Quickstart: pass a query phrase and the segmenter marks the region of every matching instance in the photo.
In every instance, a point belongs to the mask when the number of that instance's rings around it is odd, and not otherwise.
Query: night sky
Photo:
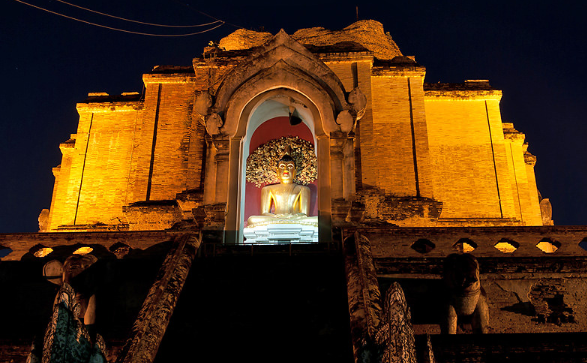
[[[2,82],[0,104],[0,161],[0,233],[38,231],[37,217],[43,208],[49,208],[54,180],[51,169],[60,164],[61,156],[58,145],[76,131],[78,116],[74,105],[84,100],[89,92],[106,92],[112,95],[142,90],[141,76],[157,65],[190,65],[192,58],[199,56],[210,40],[219,40],[239,27],[276,33],[281,28],[291,34],[297,29],[318,26],[338,31],[356,20],[355,6],[359,3],[359,18],[380,20],[405,55],[415,55],[417,62],[427,68],[426,82],[462,82],[466,79],[489,79],[492,86],[503,91],[501,106],[503,122],[513,122],[516,129],[526,134],[530,152],[537,156],[536,174],[539,191],[553,203],[553,220],[559,225],[587,224],[587,187],[584,143],[587,133],[584,109],[587,105],[587,51],[585,46],[587,2],[522,2],[502,1],[480,2],[401,1],[353,2],[284,1],[264,2],[253,1],[127,0],[68,0],[73,3],[99,11],[126,18],[159,24],[186,25],[205,23],[213,20],[197,11],[202,11],[227,23],[217,29],[200,35],[171,38],[142,36],[103,29],[50,14],[11,0],[2,0],[0,7],[0,78]],[[119,21],[83,11],[52,0],[23,0],[32,4],[89,21],[134,31],[164,34],[178,34],[195,30],[148,27]]]

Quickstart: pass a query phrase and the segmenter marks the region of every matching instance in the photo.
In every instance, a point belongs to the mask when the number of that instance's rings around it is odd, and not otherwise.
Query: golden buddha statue
[[[280,183],[266,186],[261,189],[261,215],[251,216],[247,219],[248,224],[248,228],[272,224],[296,224],[309,225],[317,227],[318,223],[317,216],[309,217],[310,209],[311,192],[308,187],[294,183],[296,175],[296,169],[294,160],[290,155],[286,154],[277,162],[277,172]],[[274,213],[270,212],[273,205]]]

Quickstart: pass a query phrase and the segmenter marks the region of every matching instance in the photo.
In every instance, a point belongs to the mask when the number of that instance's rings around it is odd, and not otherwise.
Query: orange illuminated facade
[[[234,361],[243,357],[265,361],[361,362],[365,356],[402,352],[413,357],[390,360],[433,362],[432,351],[440,362],[530,361],[555,352],[568,361],[584,357],[587,326],[587,226],[554,226],[550,201],[539,194],[534,171],[536,157],[530,153],[523,133],[501,118],[501,93],[486,80],[466,80],[461,83],[426,83],[426,68],[402,53],[380,23],[365,19],[336,32],[318,27],[274,34],[240,29],[210,46],[188,66],[157,66],[142,76],[145,92],[116,95],[94,92],[76,106],[80,118],[77,131],[61,144],[62,163],[53,169],[55,184],[50,208],[39,216],[41,233],[0,235],[0,284],[8,296],[27,296],[26,291],[40,291],[38,301],[2,299],[3,311],[15,311],[2,321],[16,337],[0,338],[0,348],[9,347],[21,358],[30,353],[29,332],[21,329],[23,318],[42,321],[42,301],[54,301],[54,287],[24,271],[45,271],[44,279],[56,281],[60,275],[49,270],[74,254],[95,256],[96,275],[107,281],[96,290],[100,322],[112,361],[181,361],[186,354],[199,361]],[[280,167],[279,184],[266,178],[267,169]],[[298,184],[290,179],[310,170],[312,174]],[[296,158],[284,158],[294,145],[299,149]],[[470,340],[457,334],[481,333]]]
[[[61,145],[62,164],[53,169],[55,184],[46,231],[135,230],[163,230],[178,222],[200,217],[229,231],[239,231],[248,213],[241,206],[250,188],[243,179],[244,144],[248,144],[256,129],[275,117],[286,117],[291,102],[299,112],[316,145],[320,177],[316,183],[316,207],[323,229],[358,214],[349,205],[354,200],[363,204],[362,218],[403,226],[535,226],[551,223],[549,216],[543,217],[533,169],[536,158],[527,151],[524,135],[508,123],[502,122],[499,103],[503,94],[481,79],[457,84],[425,84],[426,69],[410,57],[405,57],[377,21],[360,21],[338,32],[303,29],[292,35],[260,33],[240,29],[194,59],[191,67],[159,66],[143,76],[145,94],[128,93],[116,97],[103,93],[90,93],[87,100],[76,105],[80,118],[77,132]],[[391,204],[401,200],[405,210],[400,213],[385,213]],[[274,134],[286,136],[291,131],[275,129]],[[216,218],[221,209],[227,218]],[[249,210],[255,202],[251,199],[247,203]]]

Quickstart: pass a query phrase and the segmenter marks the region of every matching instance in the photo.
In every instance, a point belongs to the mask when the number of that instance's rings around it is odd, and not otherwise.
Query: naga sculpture
[[[27,359],[27,363],[88,363],[106,363],[107,350],[104,340],[96,331],[95,327],[96,317],[96,301],[95,292],[99,279],[98,272],[93,267],[97,259],[94,255],[81,255],[75,254],[68,257],[63,264],[56,260],[48,262],[44,268],[44,275],[52,282],[60,286],[53,307],[53,313],[43,338],[38,336],[33,343],[31,351]]]

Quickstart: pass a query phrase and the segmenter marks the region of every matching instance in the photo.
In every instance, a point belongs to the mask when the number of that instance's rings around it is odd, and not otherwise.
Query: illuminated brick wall
[[[443,202],[443,212],[440,218],[500,218],[511,219],[513,224],[534,225],[542,225],[533,170],[526,165],[523,148],[523,135],[514,130],[507,129],[506,138],[499,109],[500,91],[490,90],[469,90],[467,91],[426,91],[426,117],[429,136],[435,198]]]
[[[90,103],[77,105],[80,118],[77,133],[74,140],[61,145],[63,160],[56,179],[56,184],[50,218],[51,230],[61,225],[103,223],[116,224],[121,214],[120,206],[126,204],[129,199],[129,179],[134,137],[136,133],[136,125],[142,115],[136,104],[128,103],[111,104]]]
[[[200,184],[202,166],[204,141],[204,129],[199,122],[191,117],[191,110],[193,106],[194,83],[167,83],[165,84],[149,84],[148,91],[155,94],[150,97],[146,97],[145,108],[150,109],[157,108],[157,88],[161,86],[159,104],[159,110],[157,122],[157,131],[155,143],[152,175],[149,200],[162,200],[175,199],[177,193],[187,190],[199,188]]]
[[[401,196],[411,196],[416,195],[416,189],[414,163],[412,151],[412,138],[408,84],[407,78],[401,77],[373,77],[371,86],[373,98],[372,102],[373,124],[373,135],[372,150],[366,150],[364,160],[363,179],[369,181],[387,192]],[[371,178],[367,177],[371,173]]]
[[[439,221],[425,222],[432,225],[542,225],[533,167],[535,158],[527,153],[523,135],[510,124],[502,124],[499,106],[501,91],[492,89],[485,80],[453,85],[424,85],[425,68],[409,60],[399,64],[375,61],[364,52],[359,55],[337,53],[336,57],[322,54],[318,56],[338,75],[347,93],[358,85],[367,98],[367,107],[356,131],[356,188],[375,188],[386,195],[398,197],[423,197],[443,202]],[[110,96],[103,94],[91,94],[88,100],[77,105],[80,117],[77,135],[60,146],[63,153],[62,164],[53,170],[56,178],[49,220],[49,231],[61,226],[106,224],[112,226],[123,226],[129,223],[122,208],[137,202],[174,201],[178,193],[202,189],[206,150],[206,132],[198,116],[194,116],[194,92],[207,89],[209,83],[219,82],[241,59],[232,64],[209,70],[184,68],[144,75],[145,95]],[[155,228],[136,226],[132,228]]]

